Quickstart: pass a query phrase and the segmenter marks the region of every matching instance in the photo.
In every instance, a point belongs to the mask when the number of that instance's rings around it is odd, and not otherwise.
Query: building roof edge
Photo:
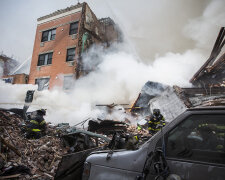
[[[79,3],[75,5],[73,5],[64,9],[61,9],[56,11],[52,13],[41,17],[37,19],[37,21],[41,21],[51,17],[53,17],[60,14],[71,11],[72,10],[82,7],[84,3]]]

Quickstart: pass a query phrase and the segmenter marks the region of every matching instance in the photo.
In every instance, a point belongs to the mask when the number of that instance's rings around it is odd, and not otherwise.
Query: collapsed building
[[[194,86],[190,88],[184,88],[176,86],[170,87],[159,83],[153,82],[147,82],[143,88],[137,99],[131,109],[131,113],[147,114],[151,114],[153,109],[160,109],[163,115],[168,122],[174,119],[188,108],[196,107],[201,106],[220,106],[225,105],[225,53],[223,48],[225,41],[225,28],[222,27],[219,33],[209,58],[205,63],[195,74],[190,81]]]
[[[121,33],[118,27],[110,17],[106,18],[98,19],[86,2],[84,2],[67,8],[56,11],[50,14],[37,19],[37,26],[32,58],[29,77],[29,84],[38,84],[38,90],[50,89],[54,86],[63,87],[64,90],[68,90],[72,87],[74,80],[88,73],[90,70],[85,69],[82,60],[82,55],[94,44],[100,44],[105,47],[109,47],[111,43],[116,42],[121,40]]]
[[[225,87],[225,53],[223,47],[224,47],[225,39],[224,40],[225,34],[225,28],[223,27],[222,26],[219,33],[211,53],[209,58],[208,59],[204,64],[195,74],[191,79],[190,81],[194,86],[199,87],[205,88],[212,87]]]

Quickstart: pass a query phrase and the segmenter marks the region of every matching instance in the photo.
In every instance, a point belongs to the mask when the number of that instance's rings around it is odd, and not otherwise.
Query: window
[[[224,119],[225,115],[192,115],[183,122],[176,127],[171,131],[169,133],[167,137],[166,144],[166,156],[171,158],[191,160],[212,163],[225,164],[225,123]]]
[[[39,85],[38,86],[38,91],[47,90],[49,87],[49,82],[50,78],[39,78],[35,80],[35,84]]]
[[[74,83],[74,76],[72,75],[67,75],[65,76],[64,77],[63,89],[65,90],[69,90],[73,87]]]
[[[43,42],[53,40],[55,39],[56,31],[56,29],[53,29],[45,31],[42,33],[42,37],[41,42]]]
[[[67,49],[67,54],[66,61],[74,61],[75,57],[75,48],[69,48],[71,49]]]
[[[78,31],[78,26],[79,22],[75,22],[70,24],[70,28],[69,35],[76,34]]]
[[[38,64],[36,65],[40,66],[45,65],[52,64],[52,57],[53,53],[51,52],[52,53],[48,53],[39,55]]]

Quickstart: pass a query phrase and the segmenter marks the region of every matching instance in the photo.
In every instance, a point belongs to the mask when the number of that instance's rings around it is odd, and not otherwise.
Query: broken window
[[[35,84],[39,85],[38,86],[38,91],[47,90],[49,87],[49,82],[50,78],[37,78],[39,79],[35,79]]]
[[[193,115],[188,118],[183,122],[176,127],[171,131],[169,132],[166,143],[167,144],[166,151],[166,156],[170,158],[181,159],[185,159],[191,161],[199,161],[209,163],[214,163],[225,164],[225,128],[224,115]]]
[[[77,34],[78,30],[78,26],[79,22],[75,22],[70,24],[70,28],[69,35],[76,34]]]
[[[45,31],[42,33],[42,37],[41,42],[43,42],[53,40],[55,39],[56,31],[56,29],[53,29]]]
[[[75,48],[69,48],[71,49],[67,49],[67,56],[66,61],[74,61],[75,57]]]
[[[52,57],[53,53],[51,52],[52,53],[48,53],[39,55],[38,64],[36,65],[40,66],[45,65],[52,64]]]
[[[74,76],[72,75],[66,75],[65,77],[64,75],[64,79],[63,88],[64,90],[68,90],[72,89],[72,88],[74,84]]]

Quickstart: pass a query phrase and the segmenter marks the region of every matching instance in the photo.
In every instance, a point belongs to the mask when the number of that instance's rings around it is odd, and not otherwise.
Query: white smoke
[[[215,41],[220,27],[224,27],[225,23],[225,13],[224,9],[225,7],[225,1],[223,0],[212,0],[208,5],[204,11],[202,15],[202,16],[189,20],[189,23],[185,26],[184,30],[184,34],[188,37],[192,39],[196,42],[195,44],[197,48],[207,49],[208,50],[212,49],[213,44]]]
[[[75,81],[74,89],[69,93],[56,89],[49,91],[36,92],[33,103],[39,107],[48,109],[46,120],[54,123],[67,122],[73,125],[90,117],[96,118],[99,117],[122,120],[130,117],[122,111],[115,112],[110,116],[104,111],[95,107],[95,104],[126,103],[132,104],[140,91],[142,86],[149,80],[163,83],[169,85],[190,86],[189,81],[193,75],[207,59],[220,28],[224,24],[225,18],[224,12],[225,2],[221,0],[207,1],[201,1],[197,2],[194,0],[188,1],[172,0],[173,3],[163,0],[159,1],[144,1],[148,4],[149,2],[151,6],[142,6],[143,9],[131,8],[132,12],[138,11],[130,15],[133,21],[129,21],[120,14],[122,11],[115,10],[115,14],[121,15],[120,22],[123,24],[127,41],[122,44],[116,44],[112,48],[105,50],[100,47],[94,47],[85,55],[83,60],[86,70],[94,70],[87,75]],[[4,102],[2,100],[6,94],[13,97],[12,101],[24,100],[25,96],[25,89],[16,85],[16,88],[19,93],[15,92],[14,86],[0,84],[0,102]],[[182,13],[181,5],[188,8]],[[7,88],[14,88],[8,92]],[[139,17],[139,12],[143,13]],[[129,10],[129,2],[127,5]],[[121,7],[123,7],[122,1]]]
[[[2,64],[0,61],[0,78],[3,74],[3,71]]]
[[[18,84],[13,85],[8,83],[3,82],[5,81],[0,80],[0,103],[1,107],[5,107],[7,105],[15,105],[21,107],[22,107],[25,99],[25,97],[27,90],[33,90],[37,89],[37,86],[31,85],[32,84],[28,85]]]
[[[133,120],[130,116],[120,111],[115,112],[109,115],[104,110],[95,108],[95,104],[109,104],[113,103],[132,104],[145,83],[150,80],[159,82],[170,85],[184,85],[189,86],[189,80],[192,74],[198,69],[201,64],[197,66],[196,65],[199,59],[204,59],[204,57],[200,52],[193,50],[189,50],[183,54],[168,53],[162,57],[158,57],[156,61],[151,65],[147,65],[142,62],[133,54],[127,50],[127,44],[126,49],[118,48],[121,50],[109,49],[104,51],[100,50],[96,47],[94,47],[94,51],[92,49],[87,56],[95,65],[95,71],[90,72],[89,74],[77,80],[76,80],[74,88],[69,94],[61,91],[58,88],[51,91],[46,91],[38,92],[34,100],[34,104],[37,104],[41,107],[48,108],[48,113],[47,120],[55,123],[62,122],[70,122],[70,124],[75,124],[88,118],[91,117],[95,118],[124,120],[126,118]],[[89,57],[94,57],[93,52],[100,52],[99,53],[97,58],[101,60],[97,64],[95,59]],[[84,61],[90,65],[91,62],[85,59]]]

